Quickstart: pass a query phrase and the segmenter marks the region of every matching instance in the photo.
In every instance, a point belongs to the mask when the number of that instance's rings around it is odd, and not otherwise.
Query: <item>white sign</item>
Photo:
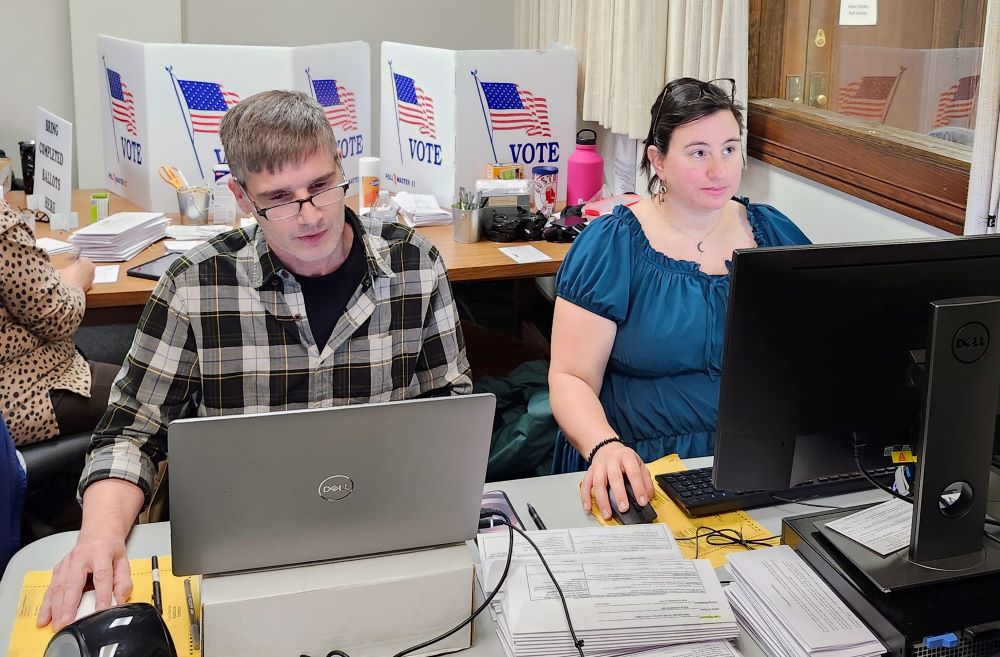
[[[34,193],[38,201],[38,207],[50,215],[57,213],[69,213],[71,209],[72,185],[72,124],[38,106],[36,113],[36,144],[34,186]]]
[[[176,191],[158,177],[159,166],[177,166],[190,184],[214,183],[214,166],[227,163],[219,137],[219,125],[226,112],[248,96],[271,89],[292,89],[307,93],[322,106],[338,142],[348,180],[357,181],[359,157],[366,154],[371,142],[370,57],[368,43],[354,42],[296,48],[189,44],[146,44],[101,35],[98,41],[104,140],[104,160],[107,188],[152,211],[177,212]]]
[[[840,11],[839,24],[843,26],[873,26],[877,24],[877,6],[878,0],[841,0],[840,7]]]

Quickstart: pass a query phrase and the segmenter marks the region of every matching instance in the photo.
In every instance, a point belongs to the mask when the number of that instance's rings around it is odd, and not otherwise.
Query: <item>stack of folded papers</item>
[[[36,245],[50,255],[54,255],[71,251],[73,247],[70,243],[51,238],[41,237],[36,240]]]
[[[450,211],[442,208],[438,205],[437,199],[432,195],[412,194],[405,192],[399,192],[393,198],[398,205],[406,223],[412,227],[440,225],[450,224],[452,220],[452,215]]]
[[[887,650],[876,637],[790,547],[784,545],[730,555],[728,567],[735,581],[725,590],[740,623],[766,653],[780,657],[866,657],[884,654]]]
[[[79,250],[80,255],[96,261],[125,261],[130,259],[150,244],[165,237],[168,220],[162,213],[148,212],[125,212],[114,214],[98,222],[86,226],[73,233],[69,239],[70,243]]]
[[[584,653],[589,657],[631,654],[679,644],[723,641],[738,636],[738,626],[712,566],[705,560],[684,560],[673,537],[664,524],[530,531],[564,592],[577,637],[584,640]],[[514,558],[505,584],[490,606],[505,653],[512,657],[572,657],[578,654],[571,639],[561,602],[543,565],[527,542],[517,536],[514,547]],[[496,587],[505,564],[509,538],[503,533],[479,534],[480,581],[487,593]],[[718,654],[732,655],[731,647],[721,646]]]

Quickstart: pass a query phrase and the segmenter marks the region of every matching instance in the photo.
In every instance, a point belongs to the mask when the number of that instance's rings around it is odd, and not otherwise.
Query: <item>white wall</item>
[[[12,158],[16,175],[20,177],[20,161],[17,142],[35,137],[35,110],[38,105],[72,122],[74,118],[74,99],[70,47],[69,0],[3,0],[0,4],[0,34],[3,40],[3,55],[0,60],[0,147]]]
[[[373,127],[379,125],[380,92],[381,88],[380,45],[382,40],[452,49],[510,49],[515,47],[514,0],[491,0],[487,2],[463,0],[419,0],[415,2],[396,0],[373,1],[319,0],[269,1],[259,0],[186,0],[184,23],[185,42],[193,43],[240,44],[278,46],[296,46],[356,40],[367,41],[371,48]],[[379,137],[375,129],[370,154],[379,153]]]
[[[4,38],[4,56],[0,71],[0,88],[4,92],[0,122],[0,147],[14,157],[16,174],[20,176],[17,142],[34,136],[34,109],[39,104],[72,122],[82,147],[76,150],[85,173],[104,168],[97,144],[100,135],[98,74],[95,43],[81,43],[94,38],[96,32],[144,41],[295,46],[354,40],[364,40],[371,44],[373,108],[379,107],[379,45],[384,40],[456,49],[505,49],[514,47],[514,0],[483,2],[440,0],[363,2],[340,0],[156,0],[73,0],[73,35],[78,41],[71,46],[70,0],[0,1],[0,32]],[[87,79],[78,81],[74,98],[74,55],[81,59]],[[80,178],[74,175],[75,186],[100,186],[100,181],[87,173]],[[370,152],[378,153],[377,134]]]
[[[852,242],[947,237],[949,233],[804,178],[750,157],[747,169],[744,173],[741,194],[748,196],[753,202],[766,203],[774,206],[792,219],[814,243]]]

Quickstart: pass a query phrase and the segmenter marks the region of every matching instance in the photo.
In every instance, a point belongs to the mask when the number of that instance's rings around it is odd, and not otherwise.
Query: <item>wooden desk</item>
[[[451,281],[474,281],[523,278],[554,275],[566,254],[570,245],[540,241],[503,244],[487,241],[470,244],[458,243],[452,240],[452,226],[419,227],[418,232],[431,241],[439,250],[449,271]],[[87,294],[87,313],[84,323],[89,325],[136,321],[154,286],[154,281],[126,276],[126,269],[166,254],[162,241],[149,246],[131,260],[122,263],[118,279],[115,283],[95,285]],[[499,247],[531,244],[548,255],[553,260],[539,263],[518,264],[499,251]],[[87,189],[73,191],[72,208],[79,213],[81,227],[85,225],[89,212],[90,194],[96,190]],[[144,211],[142,207],[112,193],[110,201],[110,213],[129,211]],[[67,240],[69,232],[50,231],[49,223],[36,224],[36,236]],[[11,205],[20,208],[25,206],[23,192],[10,192],[6,198]],[[56,267],[63,267],[73,259],[69,254],[60,254],[51,258]],[[351,196],[347,205],[356,206],[357,196]],[[176,220],[176,212],[172,216]]]

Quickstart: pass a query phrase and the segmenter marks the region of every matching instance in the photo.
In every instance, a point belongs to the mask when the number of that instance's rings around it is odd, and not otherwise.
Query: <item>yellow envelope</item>
[[[36,627],[36,619],[44,596],[52,577],[52,571],[29,571],[25,574],[7,653],[8,657],[37,657],[43,654],[46,646],[54,635],[51,625],[41,628]],[[169,556],[158,557],[163,615],[179,656],[200,657],[200,650],[195,648],[192,639],[183,577],[174,576],[171,569],[172,562]],[[130,560],[133,585],[133,590],[128,602],[152,602],[152,570],[150,558]],[[190,577],[195,609],[200,620],[200,608],[199,577]]]
[[[656,522],[666,524],[679,542],[682,553],[688,558],[708,559],[715,568],[726,564],[726,555],[733,552],[742,552],[747,549],[740,544],[720,545],[710,545],[704,536],[695,540],[696,533],[716,529],[728,529],[740,532],[745,540],[767,540],[770,545],[776,545],[780,542],[742,510],[697,518],[690,518],[656,485],[654,480],[654,497],[651,503],[657,514]],[[671,454],[646,465],[653,476],[687,470],[677,454]],[[603,520],[592,494],[592,513],[600,524],[607,526],[619,524],[615,519]]]

